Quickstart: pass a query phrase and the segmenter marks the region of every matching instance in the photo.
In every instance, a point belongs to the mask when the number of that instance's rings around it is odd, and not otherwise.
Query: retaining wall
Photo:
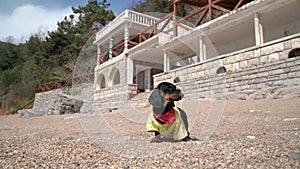
[[[123,84],[113,85],[115,86],[105,88],[100,90],[96,90],[94,93],[94,103],[93,103],[96,108],[95,110],[105,111],[109,111],[112,109],[118,108],[120,106],[127,104],[128,100],[132,99],[131,98],[137,94],[137,86],[135,85],[130,85],[122,83]]]

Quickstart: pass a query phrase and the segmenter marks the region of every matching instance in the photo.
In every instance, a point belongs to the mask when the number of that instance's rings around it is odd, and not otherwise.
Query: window
[[[292,58],[295,57],[300,56],[300,48],[296,48],[292,50],[291,50],[288,55],[288,58]]]
[[[227,71],[225,67],[223,66],[221,67],[219,67],[216,72],[218,74],[222,73],[226,73]]]

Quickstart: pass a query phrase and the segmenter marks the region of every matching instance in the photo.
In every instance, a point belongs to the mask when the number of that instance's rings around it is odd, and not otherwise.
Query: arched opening
[[[113,81],[113,85],[114,85],[120,84],[120,75],[119,70],[116,70],[115,74],[114,72]]]
[[[221,67],[219,67],[216,72],[217,74],[226,73],[227,71],[225,67],[223,66]]]
[[[101,89],[106,87],[106,82],[104,76],[103,77],[102,81],[101,79],[100,87]]]
[[[106,87],[106,82],[105,78],[103,74],[100,74],[97,79],[96,84],[96,90],[102,89]]]
[[[120,73],[118,69],[117,68],[113,68],[111,72],[110,71],[109,79],[109,83],[108,83],[110,87],[114,85],[120,84]]]
[[[292,50],[291,50],[288,55],[288,58],[292,58],[295,57],[300,56],[300,48],[296,48]]]

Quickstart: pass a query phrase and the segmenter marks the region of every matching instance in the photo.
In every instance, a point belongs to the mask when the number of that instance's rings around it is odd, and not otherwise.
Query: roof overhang
[[[181,35],[173,38],[168,42],[156,46],[162,50],[167,50],[177,54],[178,56],[187,57],[193,53],[197,54],[198,51],[194,51],[190,49],[189,45],[193,45],[191,43],[192,41],[197,42],[195,39],[204,36],[212,35],[217,32],[221,32],[225,29],[229,29],[235,25],[243,23],[243,20],[248,20],[253,18],[253,14],[259,12],[264,13],[275,9],[279,9],[283,6],[289,3],[297,1],[298,0],[288,0],[290,1],[282,0],[257,0],[247,4],[236,10],[234,10],[215,19],[211,21],[205,23],[189,31],[188,31]],[[169,0],[178,2],[187,2],[187,0]],[[188,49],[183,49],[186,47]],[[196,0],[195,1],[196,4]]]

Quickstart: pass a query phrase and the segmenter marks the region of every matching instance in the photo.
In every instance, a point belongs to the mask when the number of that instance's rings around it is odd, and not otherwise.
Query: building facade
[[[124,106],[131,98],[140,93],[150,91],[160,82],[165,81],[175,83],[183,90],[186,99],[254,99],[277,98],[299,96],[300,68],[299,50],[300,46],[300,0],[256,0],[241,4],[239,0],[232,4],[234,8],[227,12],[224,8],[231,9],[229,4],[217,8],[227,13],[219,17],[194,27],[181,23],[179,18],[175,15],[167,15],[162,18],[158,18],[137,12],[126,10],[96,34],[95,44],[98,50],[94,84],[94,102],[103,108]],[[205,7],[199,6],[199,10],[205,11]],[[174,1],[174,14],[176,13],[176,5]],[[200,4],[209,6],[213,7],[214,4]],[[242,5],[237,8],[237,4]]]

